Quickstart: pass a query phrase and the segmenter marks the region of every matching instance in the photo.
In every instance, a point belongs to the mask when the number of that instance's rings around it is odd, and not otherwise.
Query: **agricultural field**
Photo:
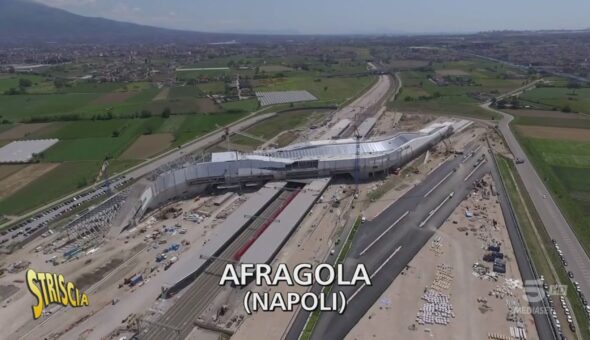
[[[159,132],[171,132],[174,136],[174,140],[173,145],[181,145],[199,136],[204,135],[221,127],[227,125],[236,120],[243,118],[248,113],[218,113],[214,114],[208,114],[184,116],[182,122],[172,131],[164,131],[160,128]]]
[[[90,82],[81,78],[91,73],[92,69],[83,64],[56,65],[43,70],[38,74],[0,74],[0,146],[18,139],[58,138],[59,142],[39,155],[39,163],[22,167],[0,166],[0,181],[10,179],[12,183],[2,191],[9,194],[0,198],[0,214],[18,214],[83,187],[94,183],[104,160],[110,161],[109,174],[120,172],[160,153],[227,125],[259,109],[258,100],[254,98],[238,101],[231,100],[237,95],[226,84],[239,75],[244,86],[254,91],[307,90],[320,99],[314,102],[294,105],[302,108],[312,105],[340,104],[354,97],[373,83],[375,77],[358,74],[367,71],[366,61],[370,56],[367,48],[351,48],[330,61],[308,56],[270,57],[250,57],[243,55],[209,58],[190,65],[181,65],[187,71],[165,72],[154,75],[151,81]],[[281,132],[301,125],[315,114],[303,110],[286,114],[251,128],[251,133],[270,139]],[[277,141],[282,145],[297,139],[297,133],[286,133]],[[229,101],[218,105],[209,95],[229,95]],[[98,64],[104,63],[105,59],[97,58],[86,62]],[[290,107],[279,105],[268,109],[275,110]]]
[[[128,148],[125,151],[120,157],[122,159],[132,159],[143,160],[166,150],[170,147],[174,138],[172,134],[166,133],[157,134],[142,135]]]
[[[319,99],[319,102],[313,102],[317,104],[332,104],[341,103],[357,95],[373,82],[374,78],[369,76],[357,77],[346,77],[318,78],[310,76],[292,76],[294,77],[279,78],[261,79],[255,81],[255,90],[263,92],[272,91],[307,90]]]
[[[523,147],[567,218],[574,228],[582,244],[590,251],[590,117],[551,111],[553,116],[543,111],[536,117],[528,110],[523,115],[519,116],[513,121],[512,126]],[[510,114],[517,113],[522,110],[509,110]],[[569,118],[558,117],[564,115]]]
[[[283,132],[289,130],[300,128],[307,125],[310,125],[315,122],[320,120],[327,111],[309,110],[302,109],[280,113],[276,116],[265,120],[245,130],[248,134],[256,136],[265,140],[269,140]],[[244,146],[247,146],[253,149],[262,144],[261,141],[241,135],[236,135],[231,138],[232,144]],[[288,134],[276,142],[283,146],[293,141],[298,135]]]
[[[462,61],[434,63],[429,69],[401,72],[403,87],[397,99],[391,104],[392,108],[407,112],[423,112],[456,115],[463,115],[488,119],[496,118],[494,114],[479,108],[480,103],[500,94],[522,86],[526,79],[523,75],[502,65],[478,60],[466,60]]]
[[[568,88],[564,86],[565,87],[538,87],[522,94],[519,98],[521,105],[529,105],[533,107],[545,110],[560,110],[585,113],[590,115],[590,88],[587,87],[575,89]]]
[[[253,99],[242,100],[223,103],[222,105],[225,111],[242,111],[251,112],[256,110],[259,109],[258,99],[253,98]]]
[[[8,197],[0,200],[0,214],[12,215],[24,212],[32,208],[40,206],[77,189],[93,183],[101,162],[91,161],[83,162],[65,162],[54,168],[26,185]]]

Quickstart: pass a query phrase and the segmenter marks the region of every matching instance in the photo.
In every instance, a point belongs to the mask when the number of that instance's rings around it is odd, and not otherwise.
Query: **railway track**
[[[219,279],[223,273],[226,263],[223,259],[230,259],[254,237],[261,226],[279,210],[289,200],[290,196],[297,193],[290,191],[283,191],[262,213],[255,217],[251,224],[244,229],[241,233],[196,279],[181,296],[179,300],[162,315],[157,322],[151,324],[146,333],[139,334],[139,338],[148,340],[175,339],[183,339],[190,333],[194,326],[194,320],[201,315],[217,295],[225,288],[219,285]]]

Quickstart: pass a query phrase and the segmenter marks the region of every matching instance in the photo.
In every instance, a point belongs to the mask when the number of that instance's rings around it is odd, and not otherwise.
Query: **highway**
[[[446,162],[372,221],[367,222],[359,229],[347,258],[344,263],[346,273],[351,276],[355,265],[362,262],[373,277],[371,287],[334,287],[335,292],[340,290],[348,297],[354,297],[353,307],[349,307],[343,315],[326,312],[321,314],[311,339],[343,339],[405,267],[470,191],[473,181],[490,172],[497,178],[498,174],[488,154],[486,162],[473,171],[477,164],[477,158],[485,151],[480,151],[462,164],[462,157],[457,157]],[[521,271],[524,280],[535,279],[532,269],[527,264],[526,252],[522,243],[513,238],[517,233],[516,225],[507,218],[507,226],[511,231],[511,236]],[[297,340],[306,323],[309,314],[301,310],[285,338],[289,340]],[[535,319],[541,339],[552,339],[553,330],[547,317],[535,315]],[[436,190],[429,192],[433,186],[437,186]],[[453,174],[443,181],[449,173]],[[503,209],[508,208],[505,201]],[[468,180],[464,179],[472,172]]]
[[[504,137],[509,148],[515,157],[525,161],[521,164],[516,164],[516,168],[531,198],[535,208],[543,222],[546,229],[551,238],[557,241],[568,263],[567,270],[573,272],[575,276],[575,280],[580,283],[580,289],[586,297],[590,297],[590,259],[582,246],[578,240],[573,230],[566,220],[551,194],[538,174],[510,128],[510,123],[514,117],[510,115],[494,109],[490,107],[490,103],[482,104],[482,108],[489,110],[501,115],[503,117],[497,126]]]
[[[178,148],[170,150],[129,169],[117,175],[117,179],[113,179],[113,183],[119,181],[122,174],[128,178],[137,179],[153,171],[186,155],[203,149],[221,140],[225,132],[224,129],[219,129],[197,139],[182,145]],[[70,200],[75,197],[87,192],[92,191],[100,192],[104,186],[103,181],[75,192],[67,196],[54,201],[32,211],[24,215],[13,218],[12,221],[0,226],[1,229],[19,220],[40,214],[47,211],[55,206]],[[261,121],[278,114],[272,111],[271,113],[259,114],[254,113],[228,126],[232,132],[243,130]],[[23,228],[30,226],[33,227],[49,220],[48,218],[42,218],[23,225]],[[94,194],[76,201],[76,203],[82,204],[86,201],[96,198]]]
[[[159,155],[116,175],[118,176],[125,175],[127,178],[136,179],[140,178],[166,165],[174,162],[189,154],[202,150],[222,140],[225,133],[225,127],[223,127],[182,145],[175,149],[169,150]],[[349,104],[342,107],[333,115],[339,119],[348,118],[353,119],[357,113],[367,113],[374,114],[373,109],[377,103],[383,103],[392,85],[392,80],[390,76],[386,75],[380,75],[376,83],[359,97]],[[65,197],[58,199],[32,211],[24,215],[14,217],[8,222],[0,226],[0,230],[17,221],[21,220],[47,212],[54,207],[86,192],[91,191],[100,191],[103,186],[101,182],[75,192]],[[228,127],[231,133],[244,130],[253,125],[276,115],[276,112],[262,113],[255,112],[233,123],[228,125]],[[30,227],[33,228],[45,222],[50,222],[49,218],[41,217],[41,218],[23,225],[22,228]],[[82,204],[90,199],[90,196],[81,198],[75,202]],[[112,182],[120,180],[117,179]]]

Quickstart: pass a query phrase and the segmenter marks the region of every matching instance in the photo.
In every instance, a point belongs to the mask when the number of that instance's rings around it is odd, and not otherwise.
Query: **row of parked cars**
[[[556,240],[552,239],[553,245],[561,260],[562,264],[567,271],[567,274],[574,286],[577,294],[584,307],[586,313],[586,317],[590,318],[590,307],[587,300],[580,287],[579,282],[575,280],[575,276],[573,272],[568,270],[567,269],[568,264],[565,257]],[[567,305],[565,296],[560,296],[560,302],[564,311],[565,312],[569,327],[572,332],[576,330],[572,315],[568,305]],[[552,308],[552,312],[555,322],[556,326],[560,329],[560,323],[555,314],[553,307]],[[549,301],[552,307],[552,302],[549,296]],[[562,334],[562,339],[566,339],[565,338]]]
[[[102,186],[75,196],[67,200],[49,208],[26,220],[4,230],[0,231],[0,235],[5,237],[0,238],[0,245],[6,243],[19,237],[25,238],[42,228],[46,226],[52,221],[75,209],[83,204],[87,201],[99,198],[108,194],[108,189]],[[112,184],[112,188],[117,189],[123,186],[133,179],[125,176],[121,176]]]

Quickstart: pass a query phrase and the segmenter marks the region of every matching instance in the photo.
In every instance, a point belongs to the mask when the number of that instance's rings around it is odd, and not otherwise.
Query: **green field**
[[[0,75],[0,94],[2,94],[6,91],[12,88],[17,89],[19,86],[19,79],[26,79],[31,81],[32,85],[26,89],[27,93],[33,93],[31,94],[42,93],[50,93],[56,91],[52,81],[44,77],[36,75],[32,75],[20,74],[17,75],[13,74],[6,74],[4,75]]]
[[[582,245],[590,252],[590,143],[533,138],[519,136],[521,144],[528,154],[530,158],[562,210],[572,225]]]
[[[590,114],[590,88],[581,88],[574,91],[566,87],[539,87],[526,92],[520,96],[520,100],[525,104],[530,105],[544,109],[554,109],[561,110],[566,107],[569,107],[572,111]]]
[[[223,103],[222,105],[225,111],[242,111],[251,112],[256,110],[259,108],[258,101],[257,99],[253,98],[251,99],[243,100]]]
[[[225,83],[222,81],[215,81],[213,82],[203,83],[197,84],[197,88],[202,92],[206,94],[210,94],[223,93],[225,89]]]
[[[250,134],[261,138],[265,140],[269,140],[276,136],[280,133],[284,131],[301,127],[307,122],[311,123],[320,120],[323,116],[324,111],[310,110],[305,110],[301,110],[289,111],[277,114],[278,115],[265,120],[247,129],[246,132]],[[231,142],[235,144],[248,146],[254,148],[262,144],[261,141],[244,136],[238,135],[231,137]]]
[[[401,72],[403,87],[396,100],[391,104],[393,108],[408,112],[429,113],[435,113],[451,115],[463,115],[488,119],[497,118],[494,114],[479,107],[481,102],[521,86],[525,80],[521,74],[505,66],[478,60],[466,60],[461,61],[434,63],[432,67],[419,70]],[[436,84],[431,78],[438,76],[442,77],[446,75],[450,79],[446,85]],[[467,82],[461,83],[453,79],[469,80]]]
[[[68,161],[91,160],[103,160],[106,158],[116,158],[142,134],[157,131],[162,123],[162,118],[154,118],[144,119],[122,119],[103,121],[81,121],[61,123],[62,127],[55,131],[43,137],[48,138],[57,138],[61,140],[54,146],[45,152],[43,160],[53,162]]]
[[[43,205],[67,194],[81,187],[94,183],[95,177],[98,173],[101,163],[96,161],[86,161],[84,162],[64,162],[59,166],[24,187],[9,197],[0,201],[0,214],[6,214],[10,215],[22,213],[29,210]]]
[[[341,103],[359,94],[364,89],[371,84],[374,78],[369,76],[357,77],[348,77],[318,78],[311,76],[292,76],[294,77],[266,79],[257,81],[256,91],[277,91],[300,90],[307,90],[319,99],[320,102],[325,104],[330,103]]]
[[[185,116],[183,121],[173,133],[175,138],[174,145],[179,145],[187,142],[197,137],[213,131],[236,120],[240,119],[247,115],[247,113],[217,113],[215,114],[204,114]]]
[[[186,97],[191,97],[195,98],[204,96],[203,95],[203,94],[200,90],[200,89],[194,86],[179,86],[175,87],[170,88],[169,99],[174,99]]]
[[[512,124],[515,125],[525,125],[544,126],[548,126],[568,128],[581,128],[590,129],[590,119],[563,119],[559,118],[539,117],[516,117]]]

